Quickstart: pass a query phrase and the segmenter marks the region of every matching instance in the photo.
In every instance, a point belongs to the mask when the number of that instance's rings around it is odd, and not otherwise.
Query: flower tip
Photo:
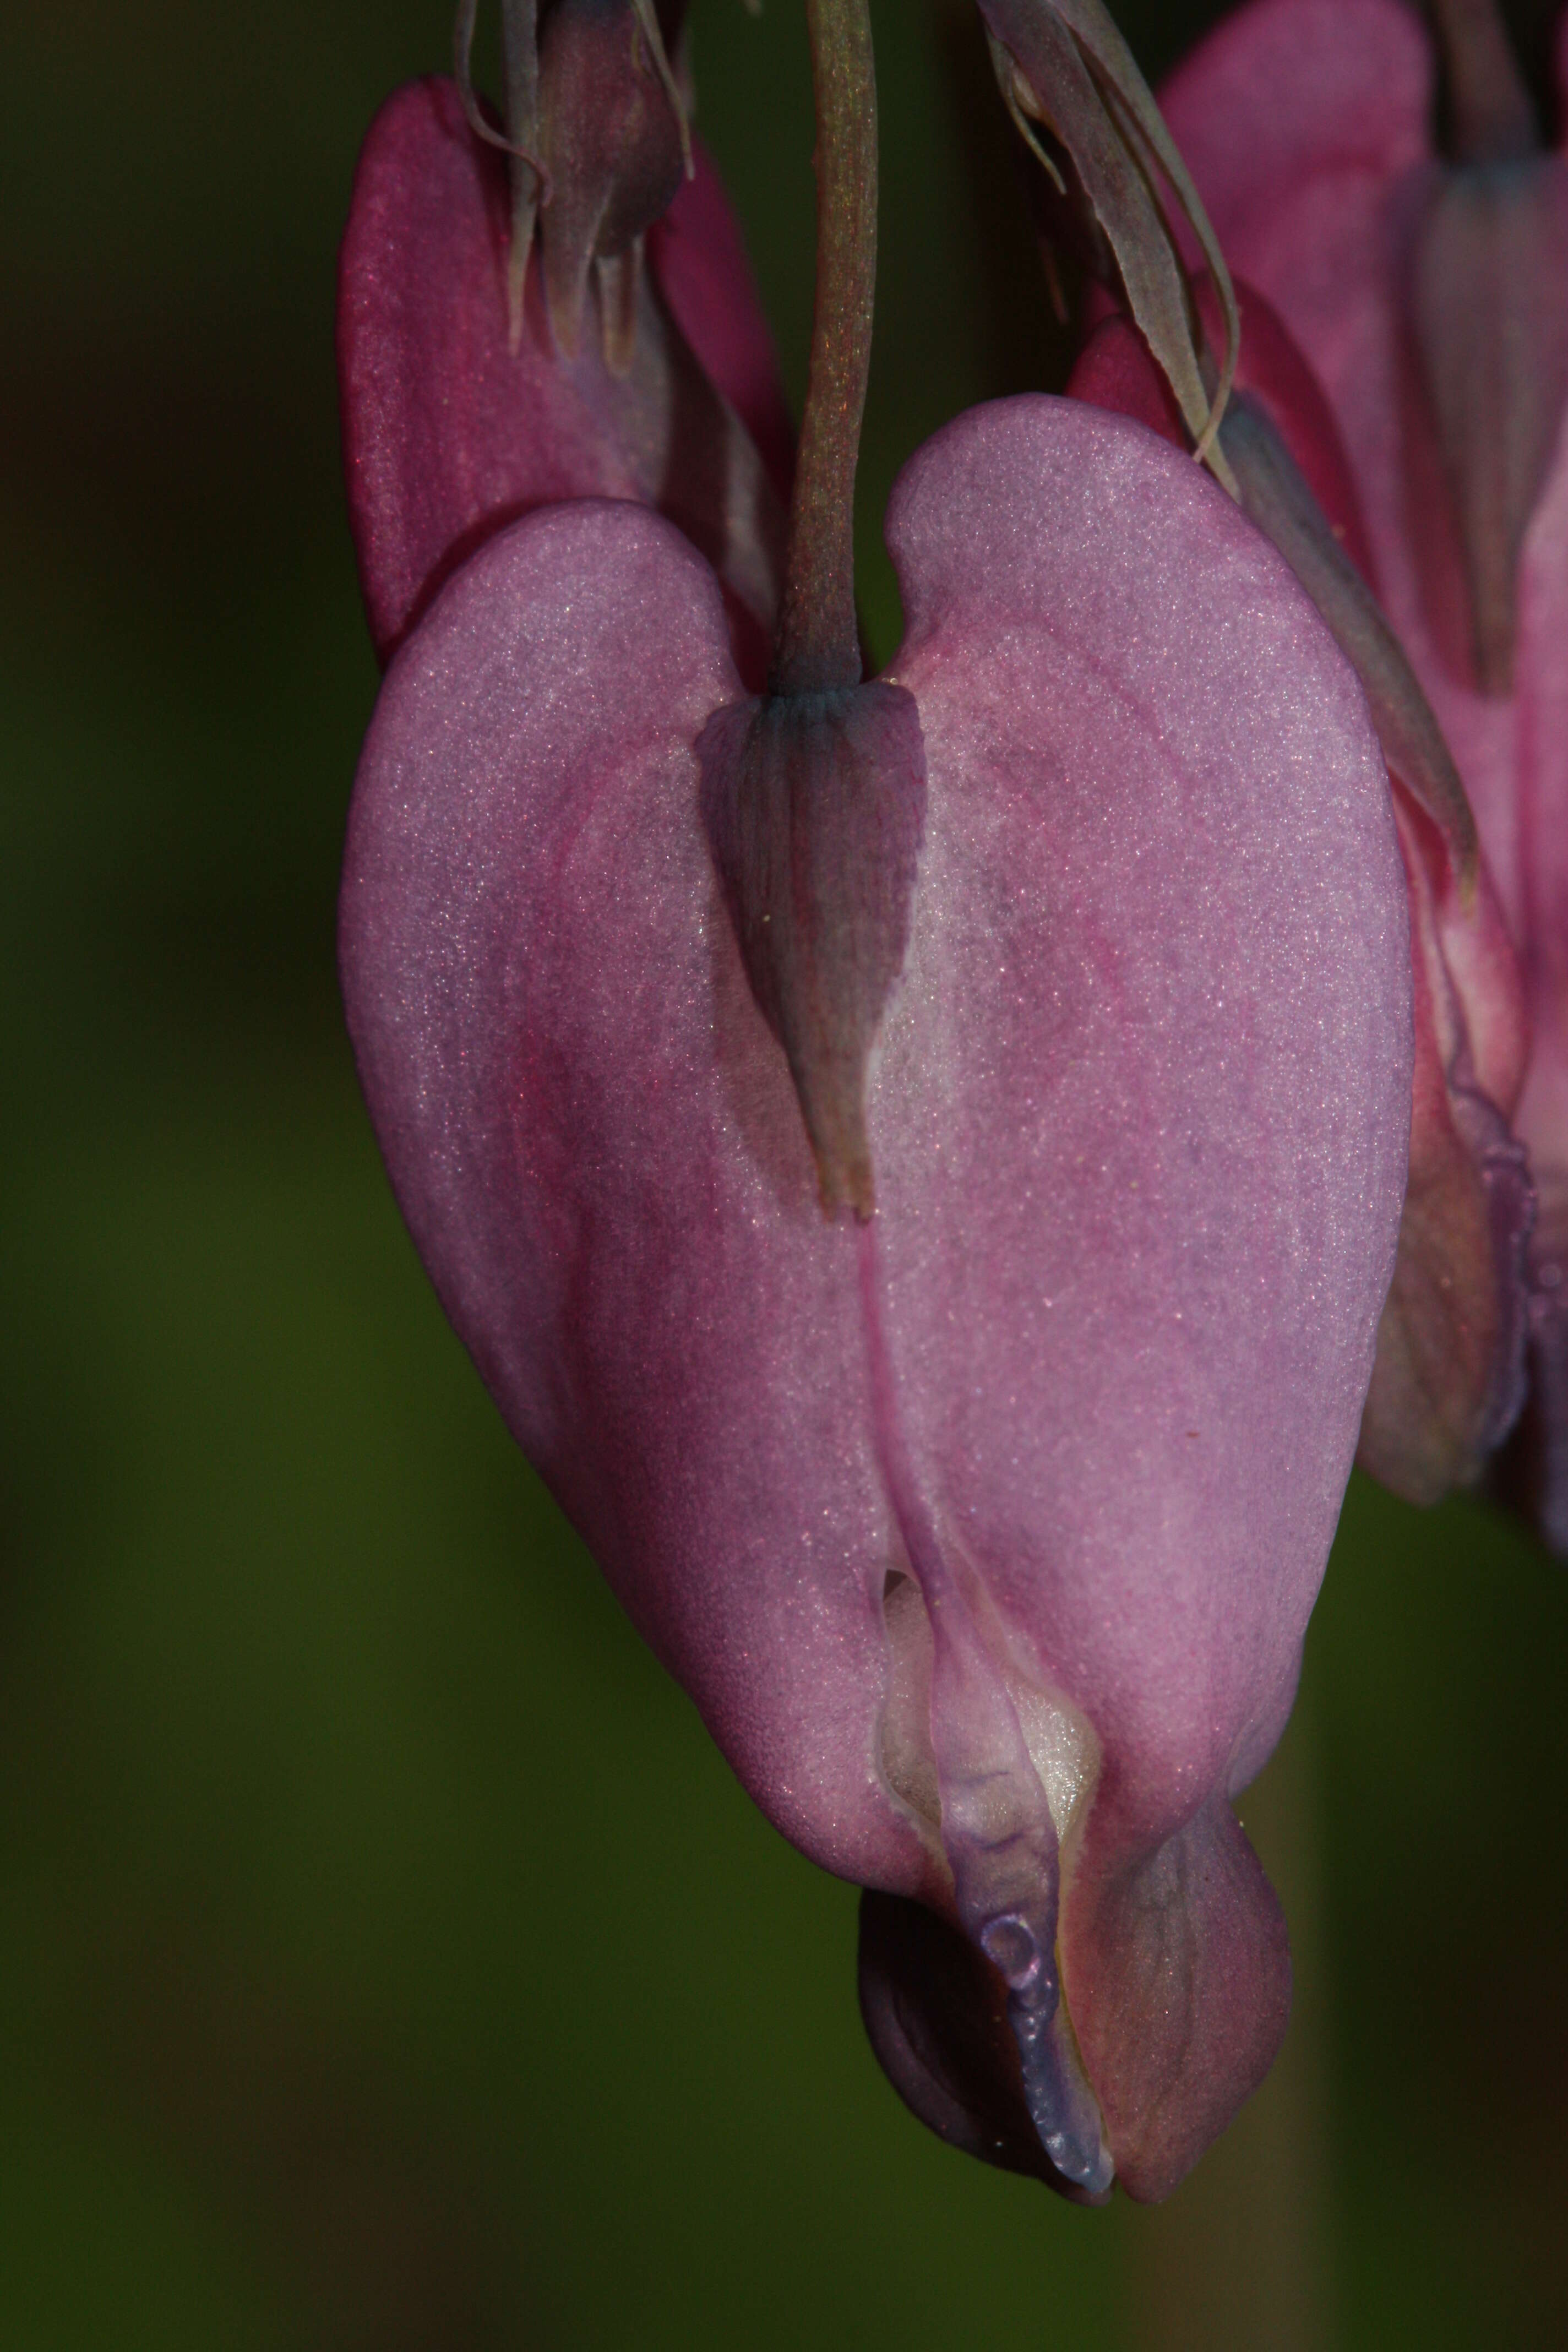
[[[1060,2141],[1071,2171],[1052,2161],[1026,2093],[1023,2053],[1008,2016],[1005,1979],[962,1931],[921,1902],[867,1888],[861,1895],[858,1960],[861,2017],[874,2053],[893,2088],[910,2112],[940,2138],[988,2164],[1039,2180],[1074,2203],[1101,2206],[1110,2194],[1113,2168],[1097,2128],[1088,2154]]]

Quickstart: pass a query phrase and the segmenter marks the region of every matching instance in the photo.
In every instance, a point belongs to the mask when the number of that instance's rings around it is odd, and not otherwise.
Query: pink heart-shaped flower
[[[1139,427],[1070,403],[1020,398],[960,417],[910,461],[889,510],[908,634],[887,676],[917,707],[927,789],[906,942],[871,1053],[865,1104],[877,1214],[826,1223],[786,1062],[750,990],[703,823],[698,738],[742,693],[715,576],[671,524],[639,505],[592,500],[543,509],[497,535],[450,580],[392,665],[365,746],[351,820],[342,906],[342,978],[360,1071],[399,1200],[447,1310],[515,1433],[757,1801],[789,1838],[828,1869],[959,1920],[1006,1988],[1029,2110],[1059,2172],[1084,2189],[1163,2195],[1264,2074],[1284,2026],[1289,1969],[1279,1911],[1228,1805],[1269,1753],[1285,1718],[1352,1453],[1405,1194],[1411,1076],[1410,943],[1384,763],[1353,677],[1285,565],[1195,467]],[[869,1962],[877,2048],[916,2109],[977,2152],[1010,2161],[941,2055],[942,2025],[896,1952]]]

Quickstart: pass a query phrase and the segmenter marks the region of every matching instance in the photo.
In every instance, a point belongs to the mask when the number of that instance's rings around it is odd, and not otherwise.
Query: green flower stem
[[[877,130],[874,68],[868,0],[806,0],[817,123],[817,270],[808,383],[791,513],[783,597],[769,686],[776,693],[815,692],[858,684],[861,667],[854,595],[853,495],[869,361],[876,263],[877,212]]]

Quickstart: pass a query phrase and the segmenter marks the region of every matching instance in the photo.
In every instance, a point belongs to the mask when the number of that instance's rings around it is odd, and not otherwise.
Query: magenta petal
[[[649,285],[641,284],[630,372],[612,373],[591,331],[570,361],[553,347],[536,268],[530,266],[520,346],[509,348],[507,273],[509,202],[504,159],[468,131],[453,84],[432,79],[398,90],[376,116],[361,158],[340,266],[338,345],[350,512],[373,638],[386,661],[447,577],[492,532],[528,509],[552,501],[596,494],[656,505],[679,525],[721,573],[748,671],[760,680],[775,597],[784,511],[742,424],[710,384]],[[722,283],[732,276],[727,260],[713,267]]]
[[[1429,154],[1428,126],[1434,77],[1429,46],[1418,16],[1400,0],[1255,0],[1222,22],[1168,79],[1160,93],[1160,108],[1191,171],[1229,260],[1273,300],[1295,331],[1296,308],[1282,299],[1275,269],[1257,267],[1257,256],[1287,248],[1304,260],[1307,245],[1297,224],[1313,216],[1326,240],[1304,282],[1294,289],[1302,304],[1318,304],[1335,296],[1345,239],[1359,245],[1388,179]],[[1250,260],[1232,250],[1237,230],[1248,220]],[[1314,346],[1296,335],[1316,364]]]
[[[1563,420],[1552,468],[1523,543],[1517,590],[1516,692],[1518,790],[1522,850],[1526,983],[1531,1034],[1531,1055],[1518,1121],[1535,1160],[1542,1203],[1535,1260],[1540,1288],[1535,1304],[1538,1366],[1544,1382],[1550,1362],[1555,1411],[1550,1415],[1555,1473],[1550,1481],[1549,1534],[1559,1550],[1568,1552],[1568,423]],[[1558,28],[1557,69],[1560,96],[1568,119],[1568,18],[1566,14]]]
[[[1179,408],[1148,347],[1129,319],[1114,311],[1098,320],[1078,353],[1067,386],[1067,396],[1136,422],[1181,450],[1189,446]]]
[[[1255,0],[1202,43],[1165,86],[1161,101],[1232,265],[1275,305],[1328,394],[1353,464],[1384,609],[1424,686],[1460,771],[1510,929],[1521,939],[1521,880],[1511,712],[1469,688],[1469,627],[1463,572],[1435,429],[1426,418],[1404,311],[1409,240],[1426,194],[1434,67],[1426,35],[1415,13],[1395,0]]]
[[[1113,1820],[1114,1792],[1107,1789],[1105,1830],[1088,1843],[1068,1920],[1068,1971],[1075,2005],[1087,2017],[1086,2055],[1118,2154],[1123,2185],[1139,2200],[1157,2201],[1175,2187],[1262,2079],[1279,2051],[1290,2011],[1291,1974],[1286,1925],[1277,1898],[1223,1791],[1217,1791],[1178,1831],[1152,1849]]]
[[[1531,1037],[1530,1062],[1520,1113],[1520,1126],[1542,1159],[1542,1224],[1568,1239],[1568,429],[1565,425],[1552,475],[1525,541],[1518,590],[1519,628],[1516,665],[1518,788],[1524,873],[1526,949],[1524,965]]]

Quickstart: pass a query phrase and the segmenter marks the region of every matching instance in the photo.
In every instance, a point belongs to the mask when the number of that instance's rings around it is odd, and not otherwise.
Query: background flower
[[[1568,777],[1568,164],[1542,132],[1562,104],[1561,72],[1537,122],[1487,5],[1475,19],[1496,45],[1479,48],[1447,102],[1447,150],[1438,135],[1439,47],[1399,0],[1254,0],[1182,67],[1165,93],[1172,119],[1235,267],[1276,302],[1332,402],[1360,493],[1383,602],[1451,744],[1520,961],[1530,1027],[1530,1054],[1513,1127],[1528,1149],[1539,1207],[1531,1244],[1531,1401],[1514,1465],[1528,1506],[1555,1548],[1568,1552],[1568,967],[1562,944]],[[1465,132],[1486,79],[1488,114]],[[1568,16],[1559,23],[1560,58],[1568,60]],[[1480,143],[1458,161],[1463,137]]]

